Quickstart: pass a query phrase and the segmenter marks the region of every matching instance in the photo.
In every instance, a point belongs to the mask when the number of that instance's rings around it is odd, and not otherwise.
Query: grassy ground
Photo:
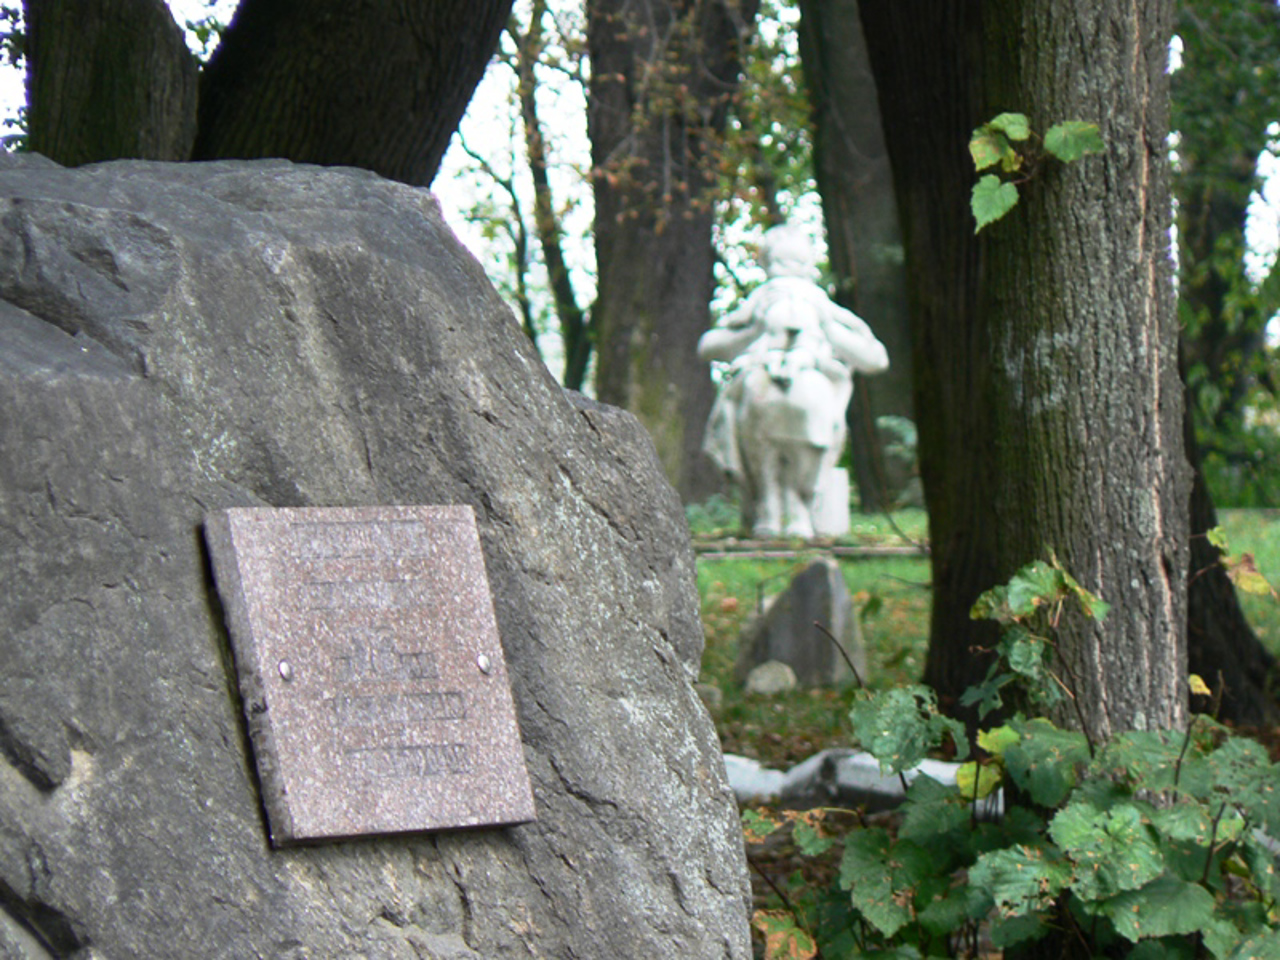
[[[1219,514],[1219,523],[1226,535],[1230,554],[1237,556],[1247,552],[1252,555],[1259,571],[1275,589],[1280,589],[1280,510],[1221,510]],[[1244,612],[1264,645],[1275,655],[1280,656],[1280,600],[1273,596],[1253,594],[1240,590],[1239,594]]]
[[[766,596],[781,589],[812,559],[816,551],[781,561],[733,557],[699,558],[698,579],[706,641],[701,680],[720,688],[723,702],[713,712],[725,751],[755,758],[776,769],[785,769],[824,748],[849,746],[848,714],[853,689],[800,689],[780,697],[749,697],[732,679],[739,633]],[[918,681],[926,654],[930,600],[928,559],[923,556],[840,559],[841,568],[860,615],[868,657],[868,683],[876,688]],[[824,860],[801,856],[787,828],[750,848],[755,909],[776,909],[784,905],[775,892],[785,886],[792,894],[823,890],[831,883],[841,846],[834,847]],[[1280,511],[1219,511],[1231,555],[1251,554],[1260,574],[1280,588]],[[892,520],[861,518],[849,542],[864,545],[896,546],[927,540],[927,520],[921,511],[897,513]],[[1243,607],[1264,645],[1280,656],[1280,597],[1239,592]],[[695,537],[728,534],[736,517],[721,509],[694,519]]]
[[[706,643],[701,680],[722,690],[723,702],[713,711],[725,751],[759,759],[768,766],[783,769],[826,747],[848,745],[847,716],[853,689],[801,689],[779,697],[746,696],[732,678],[738,637],[746,622],[768,596],[779,591],[818,553],[814,551],[788,559],[699,558],[698,579]],[[922,670],[927,644],[930,597],[928,559],[922,556],[851,558],[839,561],[860,617],[868,655],[868,684],[877,689],[917,681]],[[1280,511],[1228,510],[1219,513],[1232,555],[1251,553],[1261,574],[1280,588]],[[919,510],[897,512],[892,519],[859,517],[846,543],[867,546],[902,546],[927,539],[927,517]],[[1242,606],[1262,641],[1274,653],[1280,656],[1280,598],[1240,592]],[[722,534],[728,530],[723,512],[711,518],[694,518],[695,538]]]
[[[701,681],[717,686],[724,696],[721,706],[713,711],[725,750],[758,759],[772,767],[785,768],[828,746],[848,746],[847,715],[853,689],[800,689],[779,697],[746,696],[731,676],[742,628],[767,597],[782,590],[819,552],[810,550],[788,559],[702,558],[697,567],[706,642]],[[860,618],[869,663],[866,682],[873,687],[886,687],[916,680],[922,670],[927,641],[930,596],[928,558],[922,556],[842,558],[840,565]],[[859,518],[845,545],[906,547],[927,537],[927,520],[921,510],[895,513],[892,524],[883,518]]]

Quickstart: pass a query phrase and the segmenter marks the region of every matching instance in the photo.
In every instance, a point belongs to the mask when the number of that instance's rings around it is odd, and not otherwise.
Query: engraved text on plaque
[[[241,689],[274,843],[533,820],[532,796],[473,512],[469,507],[405,507],[236,509],[210,514],[205,530],[233,641]]]

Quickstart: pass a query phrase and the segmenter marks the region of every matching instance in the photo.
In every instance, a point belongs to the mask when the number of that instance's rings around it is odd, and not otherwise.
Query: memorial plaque
[[[249,730],[253,742],[273,843],[522,822],[534,819],[532,794],[473,512],[469,506],[235,509],[209,514],[205,525],[218,589],[226,609]]]

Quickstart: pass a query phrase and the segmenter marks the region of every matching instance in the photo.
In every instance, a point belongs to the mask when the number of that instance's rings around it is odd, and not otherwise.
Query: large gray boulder
[[[747,878],[740,833],[713,727],[693,688],[702,646],[690,545],[681,510],[638,423],[624,413],[565,395],[547,373],[479,268],[443,224],[431,194],[356,171],[307,168],[281,162],[162,165],[122,162],[68,171],[35,157],[0,159],[0,910],[0,956],[127,958],[747,958]],[[269,847],[223,622],[200,532],[205,512],[231,506],[400,504],[471,504],[476,512],[539,818],[522,827],[377,838],[274,850]]]

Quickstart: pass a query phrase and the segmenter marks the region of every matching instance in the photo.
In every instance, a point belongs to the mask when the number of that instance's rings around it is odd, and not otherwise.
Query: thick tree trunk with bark
[[[174,161],[187,159],[195,133],[197,86],[197,64],[163,0],[24,0],[24,12],[27,31],[29,148],[69,167],[108,159],[127,158]]]
[[[512,3],[505,0],[243,0],[217,51],[199,78],[198,129],[195,63],[163,0],[25,0],[29,40],[30,147],[66,165],[128,157],[171,160],[280,157],[298,162],[356,166],[414,185],[428,185],[492,53]]]
[[[1111,1],[1069,7],[1052,0],[866,4],[863,10],[904,222],[915,335],[922,465],[933,533],[936,596],[926,680],[953,696],[984,669],[969,649],[992,638],[967,618],[975,596],[1030,561],[1054,553],[1081,583],[1114,605],[1103,625],[1068,616],[1058,628],[1061,654],[1089,733],[1098,738],[1131,727],[1176,727],[1186,719],[1186,587],[1189,475],[1182,444],[1182,400],[1168,251],[1169,201],[1165,153],[1168,101],[1165,62],[1172,6],[1163,0],[1134,5]],[[1099,123],[1106,153],[1066,166],[1047,165],[1022,189],[1019,206],[975,240],[966,201],[975,176],[965,149],[972,127],[1006,109],[1026,112],[1037,132],[1068,118]]]
[[[888,350],[891,369],[874,377],[858,377],[849,415],[849,438],[863,512],[886,510],[895,503],[906,477],[885,459],[883,439],[876,427],[878,417],[892,415],[913,419],[911,345],[901,238],[891,170],[880,120],[879,105],[856,2],[835,4],[816,0],[800,0],[799,44],[813,120],[815,174],[823,205],[830,266],[838,281],[837,302],[866,319]]]
[[[430,0],[243,0],[201,79],[200,128],[194,151],[194,159],[284,157],[298,162],[358,166],[402,182],[420,185],[429,183],[491,55],[510,9],[510,0],[434,2]]]
[[[992,648],[999,635],[992,624],[970,620],[969,611],[979,594],[1007,577],[995,554],[989,495],[994,465],[988,454],[993,442],[987,402],[992,371],[987,355],[987,318],[978,311],[980,256],[966,199],[975,176],[965,146],[982,113],[974,59],[983,44],[981,6],[974,3],[859,4],[894,174],[905,252],[920,463],[930,521],[933,596],[930,651],[925,677],[954,713],[960,693],[985,674],[989,660],[970,648]]]
[[[711,233],[716,148],[739,77],[739,48],[749,30],[755,7],[753,0],[733,5],[715,0],[593,0],[588,5],[588,39],[592,68],[589,102],[589,130],[592,143],[598,294],[592,313],[597,355],[596,396],[635,413],[650,432],[668,476],[686,498],[700,498],[721,485],[715,467],[701,451],[702,434],[714,395],[707,365],[696,358],[697,339],[709,327],[713,260]]]

